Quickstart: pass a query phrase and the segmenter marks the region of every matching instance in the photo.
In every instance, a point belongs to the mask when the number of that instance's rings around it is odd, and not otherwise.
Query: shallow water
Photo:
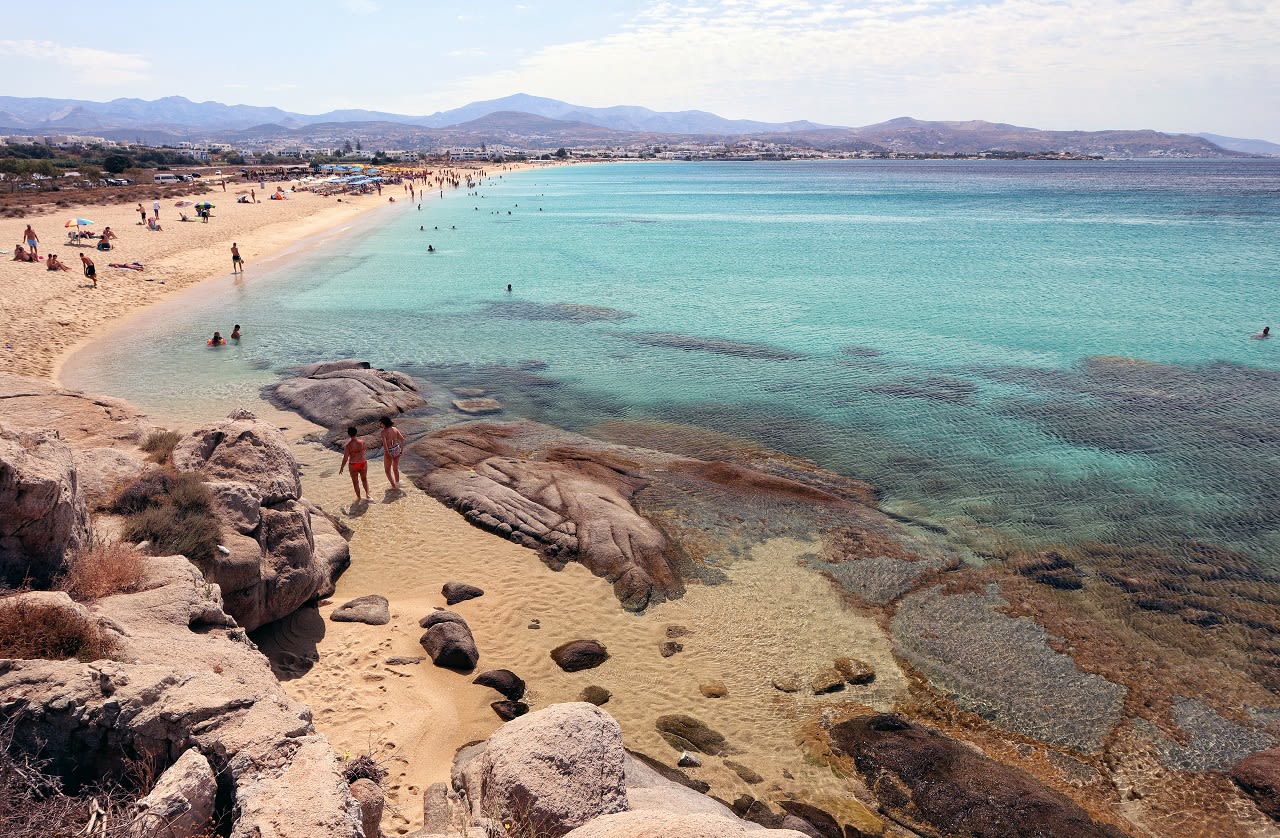
[[[121,395],[161,415],[209,416],[249,400],[285,366],[318,359],[355,356],[451,384],[486,387],[514,413],[579,430],[610,420],[662,420],[731,433],[870,481],[885,491],[885,503],[941,524],[977,549],[1004,537],[1030,545],[1085,540],[1171,544],[1194,538],[1246,552],[1271,568],[1280,560],[1280,439],[1273,410],[1280,396],[1280,342],[1249,340],[1280,304],[1280,162],[984,162],[599,165],[517,173],[488,180],[476,195],[450,193],[386,213],[346,239],[320,245],[264,276],[207,287],[131,325],[130,339],[97,343],[75,357],[62,376],[71,385]],[[204,346],[204,335],[244,324],[245,342],[214,352]],[[517,366],[532,359],[546,365],[532,374]]]

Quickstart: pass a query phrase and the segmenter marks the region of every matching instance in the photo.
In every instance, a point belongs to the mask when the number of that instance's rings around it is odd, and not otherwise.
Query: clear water
[[[1280,328],[1280,161],[1148,162],[843,162],[591,165],[507,174],[468,196],[459,191],[380,211],[359,233],[294,254],[269,274],[215,284],[167,305],[74,358],[62,377],[70,385],[119,395],[159,414],[211,415],[252,397],[284,367],[320,359],[356,357],[449,383],[486,386],[515,413],[580,430],[606,420],[664,420],[740,435],[877,484],[889,505],[928,518],[974,544],[1002,536],[1029,545],[1092,540],[1169,545],[1192,538],[1243,551],[1272,569],[1280,562],[1280,342],[1249,339],[1265,324]],[[242,345],[210,351],[204,338],[237,322],[246,328]],[[530,359],[547,365],[533,377],[516,369]]]

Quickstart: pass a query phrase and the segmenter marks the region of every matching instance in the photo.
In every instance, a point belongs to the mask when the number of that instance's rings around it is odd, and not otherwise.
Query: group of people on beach
[[[358,428],[350,425],[347,430],[348,440],[344,447],[343,457],[339,469],[339,473],[348,468],[357,501],[361,501],[361,487],[363,487],[365,501],[370,499],[370,491],[367,478],[367,447],[365,442],[360,438]],[[394,424],[390,417],[384,416],[379,420],[382,426],[379,437],[383,451],[384,471],[393,491],[398,491],[400,482],[399,461],[403,453],[405,438],[403,434]]]

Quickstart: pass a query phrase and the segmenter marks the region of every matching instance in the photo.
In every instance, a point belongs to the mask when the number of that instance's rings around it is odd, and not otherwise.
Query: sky
[[[1054,130],[1144,129],[1205,132],[1280,142],[1280,0],[703,0],[687,3],[652,0],[439,2],[435,0],[228,0],[202,5],[142,0],[119,8],[76,11],[61,3],[29,4],[0,40],[0,94],[105,100],[121,97],[152,99],[175,95],[198,101],[273,106],[310,115],[350,107],[422,115],[522,92],[593,107],[634,104],[660,111],[705,110],[730,118],[862,126],[901,116],[930,120],[986,120]]]

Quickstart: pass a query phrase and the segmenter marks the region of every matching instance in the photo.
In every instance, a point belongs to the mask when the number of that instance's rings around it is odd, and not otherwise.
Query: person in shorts
[[[350,474],[357,501],[361,499],[361,484],[363,484],[365,499],[369,499],[369,488],[367,480],[366,444],[359,438],[357,428],[352,426],[347,429],[349,439],[345,445],[343,458],[339,470],[339,474],[350,464]]]

